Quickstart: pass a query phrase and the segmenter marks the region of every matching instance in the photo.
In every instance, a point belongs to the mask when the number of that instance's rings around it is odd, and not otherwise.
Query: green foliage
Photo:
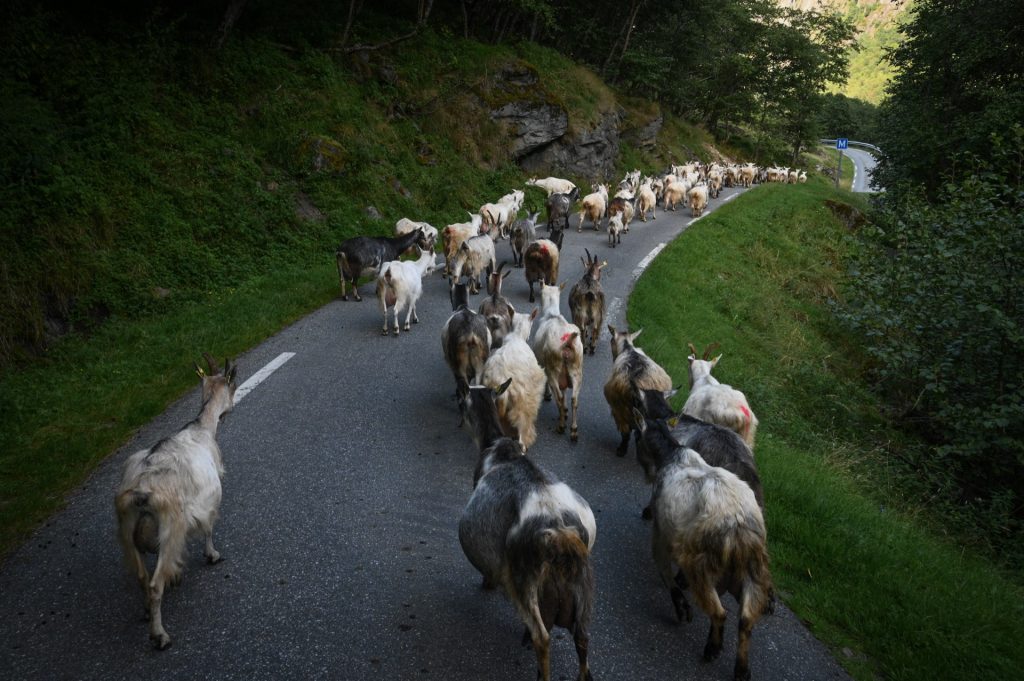
[[[873,219],[874,225],[859,235],[860,250],[853,263],[847,303],[840,315],[862,337],[873,362],[878,387],[901,425],[922,435],[928,444],[905,452],[907,462],[951,511],[984,531],[983,537],[1004,560],[1018,568],[1024,565],[1024,301],[1024,195],[1020,173],[1024,130],[1018,127],[1013,141],[994,145],[994,163],[963,162],[971,171],[945,184],[931,203],[917,191],[883,196]]]
[[[922,183],[930,194],[938,192],[948,171],[958,172],[957,155],[964,151],[984,159],[990,156],[990,135],[1008,136],[1010,129],[1024,119],[1024,32],[1019,30],[1020,3],[1016,0],[971,0],[956,3],[943,0],[921,0],[915,4],[909,24],[903,29],[907,39],[887,56],[897,73],[888,90],[888,98],[881,107],[878,145],[886,152],[874,176],[890,191],[897,191],[901,183]]]
[[[782,598],[836,654],[856,679],[1002,679],[1015,676],[1024,663],[1024,590],[972,550],[963,548],[944,507],[931,505],[929,495],[908,497],[918,471],[904,469],[897,459],[913,440],[887,426],[864,370],[867,359],[860,342],[840,324],[827,303],[846,276],[847,229],[824,204],[828,200],[863,208],[859,197],[833,188],[818,176],[804,185],[765,185],[729,203],[691,227],[665,249],[640,278],[628,304],[630,328],[643,328],[642,347],[677,379],[687,376],[685,342],[719,342],[724,356],[715,372],[718,379],[744,390],[760,420],[756,456],[765,491],[768,540],[773,576]]]
[[[858,141],[873,143],[877,136],[877,127],[878,107],[872,103],[840,94],[831,94],[825,96],[825,104],[818,117],[818,126],[823,136],[831,138],[844,137]]]

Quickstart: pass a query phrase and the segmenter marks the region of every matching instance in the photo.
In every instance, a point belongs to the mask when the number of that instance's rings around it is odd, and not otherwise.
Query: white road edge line
[[[275,371],[293,357],[296,353],[290,352],[282,353],[252,376],[244,383],[235,390],[234,403],[236,404],[265,380]]]
[[[855,161],[852,156],[850,158],[854,165],[854,169],[853,176],[851,184],[851,192],[857,192],[856,184],[858,171],[858,165],[856,161]]]
[[[723,203],[729,201],[739,195],[740,194],[736,193],[728,196],[723,200]]]
[[[632,277],[635,281],[650,264],[657,255],[666,247],[667,243],[659,243],[649,254],[642,259],[636,268],[632,271]]]

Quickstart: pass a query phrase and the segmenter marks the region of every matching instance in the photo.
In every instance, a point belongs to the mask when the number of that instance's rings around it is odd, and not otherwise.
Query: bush
[[[945,183],[934,201],[927,201],[922,190],[906,190],[887,195],[878,202],[871,227],[862,230],[841,318],[864,337],[878,383],[898,423],[921,434],[926,445],[907,455],[907,460],[952,512],[985,531],[987,541],[1011,563],[1024,565],[1024,327],[1024,194],[1020,182],[1022,129],[1017,128],[1012,144],[995,143],[994,162],[964,161],[973,170]]]

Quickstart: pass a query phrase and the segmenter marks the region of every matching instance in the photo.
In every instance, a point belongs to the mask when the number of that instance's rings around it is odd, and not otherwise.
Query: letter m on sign
[[[838,138],[836,141],[836,148],[839,150],[844,150],[848,148],[848,138]]]

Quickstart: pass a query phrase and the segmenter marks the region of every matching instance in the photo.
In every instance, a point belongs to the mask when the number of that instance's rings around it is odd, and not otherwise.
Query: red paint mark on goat
[[[751,417],[751,413],[748,407],[744,404],[740,404],[739,407],[748,422],[752,421]]]
[[[571,333],[566,333],[561,336],[561,341],[563,344],[567,342],[571,337]]]

